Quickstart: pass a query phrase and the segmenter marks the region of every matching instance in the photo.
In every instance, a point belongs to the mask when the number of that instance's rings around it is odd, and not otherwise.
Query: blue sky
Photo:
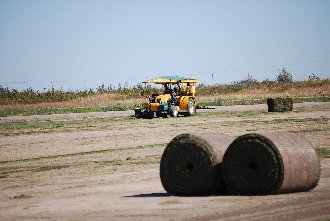
[[[294,80],[307,80],[312,73],[322,78],[330,78],[330,0],[280,0],[276,1],[218,0],[171,0],[165,1],[149,0],[0,0],[0,86],[21,90],[31,87],[35,90],[51,89],[52,85],[56,89],[73,90],[94,89],[103,84],[117,87],[118,84],[132,86],[145,80],[165,75],[178,75],[198,79],[201,84],[222,84],[242,80],[249,75],[260,81],[265,79],[274,80],[283,66],[292,74]]]

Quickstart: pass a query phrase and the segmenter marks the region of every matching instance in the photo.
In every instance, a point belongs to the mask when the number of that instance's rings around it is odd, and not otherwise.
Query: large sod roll
[[[226,191],[226,187],[222,177],[221,164],[224,152],[229,145],[234,139],[228,136],[221,134],[181,134],[171,140],[165,149],[160,162],[160,176],[163,187],[170,195],[185,196],[197,196],[204,195],[221,194]]]
[[[228,186],[228,190],[233,194],[246,195],[258,195],[306,191],[314,188],[318,183],[320,176],[320,164],[318,156],[316,152],[308,141],[302,137],[294,133],[286,132],[281,132],[277,133],[263,133],[247,134],[239,137],[231,143],[224,155],[222,166],[223,176]]]

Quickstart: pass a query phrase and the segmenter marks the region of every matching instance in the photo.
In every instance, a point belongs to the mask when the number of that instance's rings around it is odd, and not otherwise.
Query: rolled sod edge
[[[249,134],[238,137],[233,143],[231,143],[224,155],[222,169],[225,182],[227,183],[228,189],[231,193],[239,195],[260,195],[276,193],[282,184],[283,178],[283,163],[280,155],[276,147],[274,147],[273,143],[258,134]],[[266,158],[268,163],[267,162],[268,167],[262,164]]]
[[[189,196],[196,195],[208,195],[217,194],[224,191],[224,183],[222,177],[220,165],[225,148],[234,140],[231,137],[220,134],[181,134],[172,139],[165,149],[161,159],[160,168],[160,176],[163,187],[171,195]]]
[[[303,137],[295,133],[289,132],[283,132],[279,133],[262,133],[260,134],[272,141],[277,148],[280,153],[283,162],[284,168],[284,178],[281,186],[277,193],[287,193],[294,192],[307,191],[312,189],[316,187],[319,181],[321,172],[320,160],[315,150],[311,144]]]
[[[211,191],[212,195],[219,195],[226,194],[228,193],[227,186],[223,178],[222,169],[222,162],[224,154],[227,149],[227,148],[234,140],[234,138],[230,137],[230,136],[218,133],[196,134],[195,135],[194,133],[190,135],[196,136],[202,139],[209,146],[212,153],[217,158],[217,162],[215,165],[216,171],[215,171],[219,185],[215,185],[215,187],[213,191]]]
[[[226,182],[227,182],[229,191],[235,194],[252,195],[259,195],[279,193],[284,193],[302,191],[306,191],[314,188],[318,183],[320,175],[320,163],[316,152],[309,142],[302,137],[294,133],[286,132],[280,132],[276,133],[267,133],[249,134],[238,137],[228,148],[223,159],[223,175]],[[273,163],[278,165],[273,170],[272,165],[261,160],[255,160],[262,164],[255,166],[257,172],[264,172],[258,168],[265,168],[267,173],[257,176],[253,171],[249,175],[239,173],[240,168],[232,161],[240,162],[248,168],[249,162],[243,162],[249,159],[245,156],[244,147],[239,146],[248,140],[257,146],[259,142],[264,143],[263,147],[270,147],[275,155],[274,161]],[[266,183],[261,183],[270,177],[266,175],[274,173],[274,170],[278,170],[279,174],[272,181],[277,184],[268,189]],[[246,147],[257,155],[256,148]],[[259,188],[252,188],[250,184],[259,185],[261,181]],[[238,177],[245,177],[237,183]],[[271,153],[268,150],[264,153]],[[247,174],[249,174],[249,170],[247,170]]]

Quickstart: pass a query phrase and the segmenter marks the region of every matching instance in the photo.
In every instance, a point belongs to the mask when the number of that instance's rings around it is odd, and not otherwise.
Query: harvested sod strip
[[[182,134],[172,139],[165,149],[161,159],[160,168],[160,176],[163,187],[170,195],[187,196],[193,196],[219,194],[226,192],[226,187],[222,177],[221,164],[224,152],[229,145],[234,139],[228,136],[221,134]]]
[[[224,178],[228,186],[228,190],[233,194],[246,195],[258,195],[306,191],[314,188],[318,183],[320,176],[320,163],[316,152],[308,141],[304,138],[294,133],[286,132],[280,132],[278,133],[262,133],[248,134],[238,137],[228,148],[224,155],[222,167]]]
[[[293,99],[291,98],[269,98],[268,100],[267,98],[268,112],[279,112],[292,111],[293,109]]]

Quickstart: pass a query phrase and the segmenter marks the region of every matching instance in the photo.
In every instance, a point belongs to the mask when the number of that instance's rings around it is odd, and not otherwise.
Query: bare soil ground
[[[17,116],[0,118],[0,125],[10,125],[0,128],[0,220],[325,220],[330,219],[330,158],[321,158],[321,178],[317,187],[307,192],[260,196],[236,196],[178,197],[168,195],[162,186],[159,176],[159,162],[167,143],[177,135],[184,133],[223,133],[234,137],[252,132],[273,131],[293,131],[305,137],[316,148],[330,149],[330,102],[324,103],[312,103],[294,104],[294,111],[281,113],[268,113],[266,105],[218,107],[207,110],[198,110],[195,117],[155,118],[151,120],[137,119],[131,117],[134,111],[53,115],[43,116]]]

